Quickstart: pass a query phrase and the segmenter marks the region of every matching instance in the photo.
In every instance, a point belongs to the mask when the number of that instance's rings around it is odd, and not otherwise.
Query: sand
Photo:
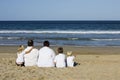
[[[120,54],[120,47],[81,47],[65,46],[64,49],[65,53],[67,51],[73,51],[73,52],[76,56],[75,61],[79,63],[81,64],[76,66],[77,67],[69,68],[71,67],[63,68],[40,68],[36,66],[37,67],[19,67],[15,65],[16,53],[17,46],[0,46],[0,80],[120,80]],[[57,47],[51,47],[55,50],[56,50]],[[37,48],[39,48],[38,46]],[[8,50],[5,50],[6,49]]]

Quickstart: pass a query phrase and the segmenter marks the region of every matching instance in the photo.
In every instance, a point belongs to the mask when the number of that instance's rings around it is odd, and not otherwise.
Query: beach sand
[[[74,55],[76,56],[75,61],[81,64],[76,66],[77,67],[69,68],[71,67],[63,68],[48,68],[30,67],[19,67],[15,65],[16,54],[17,46],[0,46],[0,80],[120,80],[120,47],[80,47],[66,46],[62,47],[64,48],[64,52],[66,53],[66,51],[73,51]],[[58,47],[57,45],[56,47],[51,47],[55,50],[55,52]],[[37,47],[38,49],[41,47]]]

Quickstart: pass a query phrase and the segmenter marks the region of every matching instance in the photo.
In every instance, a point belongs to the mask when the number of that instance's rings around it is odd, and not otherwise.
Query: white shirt
[[[37,65],[38,55],[38,50],[34,48],[34,49],[31,50],[30,53],[25,54],[24,56],[25,62],[25,66],[36,66]],[[24,50],[26,51],[29,51],[32,47],[28,47]]]
[[[54,63],[55,52],[50,48],[48,47],[44,47],[40,49],[39,52],[38,65],[38,67],[54,67],[55,66]]]
[[[74,65],[74,58],[76,57],[72,56],[68,56],[67,59],[67,66],[69,67],[73,67]]]
[[[17,53],[17,57],[16,62],[18,64],[24,62],[24,56],[25,52],[23,50],[21,53]]]
[[[62,68],[66,66],[65,59],[65,54],[61,53],[59,54],[55,57],[54,61],[56,64],[57,69],[58,68]]]

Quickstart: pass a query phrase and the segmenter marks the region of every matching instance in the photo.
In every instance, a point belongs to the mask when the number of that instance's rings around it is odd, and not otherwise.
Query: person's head
[[[20,45],[18,49],[17,48],[18,52],[22,52],[24,50],[24,46],[22,45]]]
[[[72,51],[67,51],[67,56],[72,56]]]
[[[57,49],[58,53],[63,53],[63,49],[64,48],[60,47]]]
[[[50,44],[49,41],[44,41],[43,46],[45,46],[49,47]]]
[[[28,46],[33,46],[33,40],[28,40]]]

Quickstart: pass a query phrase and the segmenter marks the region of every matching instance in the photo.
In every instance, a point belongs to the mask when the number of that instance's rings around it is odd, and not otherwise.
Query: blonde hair
[[[18,52],[22,52],[24,50],[24,46],[22,45],[20,45],[18,49],[17,48]]]
[[[67,56],[72,56],[72,51],[67,51]]]

